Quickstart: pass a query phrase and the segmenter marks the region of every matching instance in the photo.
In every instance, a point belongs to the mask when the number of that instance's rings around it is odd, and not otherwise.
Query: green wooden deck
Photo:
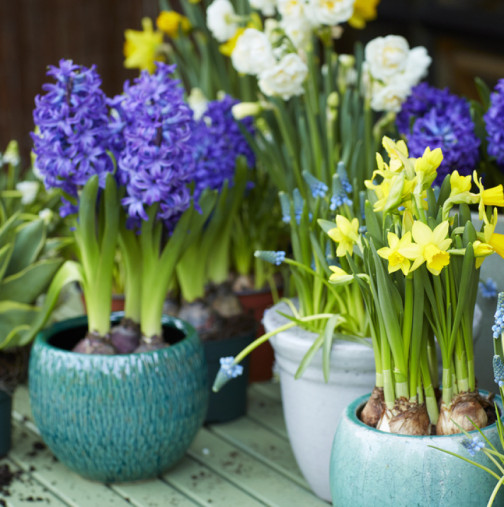
[[[193,506],[235,507],[256,506],[312,507],[329,505],[313,494],[297,467],[288,439],[282,412],[279,385],[272,383],[259,383],[250,385],[248,395],[248,415],[228,423],[212,425],[202,428],[182,461],[164,475],[155,480],[107,485],[83,479],[60,463],[43,444],[37,429],[31,419],[28,392],[24,386],[17,389],[14,399],[13,428],[13,445],[8,457],[0,461],[0,465],[7,464],[16,477],[0,494],[0,504],[12,507],[41,505],[86,507],[123,506],[153,507],[174,506],[178,507]]]

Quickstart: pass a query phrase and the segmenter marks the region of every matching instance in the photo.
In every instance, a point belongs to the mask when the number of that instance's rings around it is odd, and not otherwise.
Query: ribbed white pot
[[[361,344],[341,340],[334,343],[331,353],[331,365],[329,382],[325,383],[322,371],[322,353],[320,349],[301,378],[296,380],[294,376],[302,359],[318,335],[296,327],[280,333],[271,338],[270,342],[275,352],[275,359],[279,372],[284,416],[291,445],[300,470],[314,492],[324,500],[331,501],[329,469],[332,442],[341,415],[345,407],[358,397],[371,391],[375,383],[375,366],[372,348]],[[288,304],[280,303],[265,312],[263,322],[267,333],[290,321],[277,312],[290,313]]]

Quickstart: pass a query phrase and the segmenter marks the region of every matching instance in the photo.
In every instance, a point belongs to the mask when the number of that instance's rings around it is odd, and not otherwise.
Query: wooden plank
[[[298,467],[289,442],[271,432],[250,418],[241,418],[232,422],[211,427],[210,430],[231,444],[245,451],[269,466],[275,469],[309,491],[310,487],[302,475]]]
[[[67,504],[63,502],[32,477],[29,472],[22,469],[12,461],[4,458],[0,462],[1,467],[6,466],[13,475],[11,482],[0,487],[0,499],[3,499],[9,507],[26,507],[41,503],[44,505],[49,504],[53,507],[65,507]]]
[[[263,397],[265,396],[269,398],[274,401],[281,403],[281,387],[279,381],[268,381],[264,382],[258,382],[254,383],[249,386],[249,391],[254,391],[260,393]]]
[[[84,479],[54,458],[49,450],[36,434],[16,422],[13,425],[13,442],[9,458],[24,470],[29,471],[33,477],[70,506],[81,507],[93,507],[105,505],[110,506],[132,506],[129,502],[103,484]]]
[[[163,479],[189,497],[195,500],[199,505],[224,506],[257,507],[263,504],[252,498],[235,485],[229,482],[204,465],[192,459],[186,457],[171,470],[163,476]]]
[[[128,483],[116,484],[111,485],[110,487],[128,501],[137,506],[146,507],[194,507],[195,503],[163,481],[161,480],[151,480],[149,481],[141,481]]]
[[[257,499],[272,507],[278,506],[301,507],[312,506],[310,507],[323,506],[327,507],[327,503],[319,499],[312,493],[294,482],[282,474],[261,462],[242,450],[237,450],[234,446],[223,440],[204,427],[198,434],[189,451],[189,455],[198,461],[204,464]]]
[[[26,385],[21,385],[14,391],[13,402],[13,416],[16,420],[20,420],[25,419],[32,420],[29,398],[29,393],[28,389]]]
[[[263,395],[264,394],[253,385],[248,389],[248,396],[247,415],[258,423],[287,440],[288,436],[283,414],[283,409],[281,403]]]

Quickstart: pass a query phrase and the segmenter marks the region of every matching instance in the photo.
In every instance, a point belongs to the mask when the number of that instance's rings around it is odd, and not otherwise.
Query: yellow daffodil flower
[[[478,178],[477,172],[473,171],[473,178],[474,182],[480,191],[479,195],[473,195],[474,199],[473,203],[478,201],[479,219],[488,223],[485,211],[485,206],[493,206],[504,207],[504,192],[502,184],[488,189],[484,189],[481,178]]]
[[[156,21],[157,28],[163,32],[171,38],[177,38],[179,34],[179,30],[185,33],[189,32],[191,28],[191,24],[188,18],[175,11],[162,11],[159,15]]]
[[[355,0],[353,12],[351,18],[347,21],[352,27],[357,29],[361,29],[365,28],[367,22],[373,20],[377,17],[377,6],[380,0]]]
[[[219,51],[224,55],[228,57],[230,57],[236,45],[238,40],[245,30],[245,28],[241,27],[236,30],[235,33],[232,38],[227,41],[219,46]]]
[[[345,270],[338,266],[330,265],[329,268],[332,272],[329,278],[329,282],[337,284],[345,284],[353,280],[353,276],[345,271]]]
[[[138,31],[130,29],[125,30],[125,41],[123,50],[125,58],[124,65],[127,68],[137,68],[141,70],[147,69],[151,74],[155,69],[155,62],[158,58],[157,51],[163,42],[163,35],[161,31],[153,31],[152,19],[144,18],[142,20],[143,31]]]
[[[437,175],[437,170],[443,159],[443,155],[441,149],[437,148],[431,151],[428,146],[421,157],[416,159],[414,163],[414,168],[415,172],[419,178],[421,186],[427,183],[430,185]]]
[[[433,230],[427,225],[419,221],[414,221],[412,228],[412,235],[415,243],[400,249],[403,255],[414,261],[410,271],[412,271],[416,269],[425,262],[429,271],[435,275],[439,275],[443,267],[449,264],[450,259],[450,255],[447,251],[453,241],[447,237],[449,226],[448,221],[443,221]]]
[[[382,144],[386,151],[390,159],[389,167],[392,172],[399,172],[406,168],[407,165],[409,165],[409,160],[408,158],[409,154],[408,149],[406,143],[402,140],[395,142],[385,135],[382,140]]]
[[[494,232],[497,224],[498,215],[496,209],[494,208],[493,216],[491,221],[486,223],[483,228],[483,233],[478,233],[478,238],[482,240],[482,243],[490,245],[493,249],[493,251],[497,253],[504,258],[504,234],[499,234]]]
[[[412,246],[411,232],[407,232],[401,239],[394,232],[388,232],[387,237],[389,246],[387,247],[380,248],[377,252],[381,257],[389,261],[388,268],[388,272],[391,273],[401,270],[406,277],[410,271],[410,260],[402,254],[402,249],[406,248],[407,253],[409,251],[408,247]]]
[[[470,191],[472,184],[472,179],[470,175],[464,176],[459,175],[458,171],[454,170],[450,176],[450,184],[451,188],[450,197],[461,194],[464,194]]]
[[[352,256],[354,244],[360,244],[359,227],[359,222],[357,218],[353,218],[351,222],[345,217],[341,215],[336,215],[336,227],[328,231],[329,237],[338,244],[336,253],[338,257],[343,257],[348,253]]]
[[[485,258],[490,255],[494,253],[495,249],[492,245],[477,240],[473,243],[473,247],[475,258],[475,267],[478,269],[482,264]]]

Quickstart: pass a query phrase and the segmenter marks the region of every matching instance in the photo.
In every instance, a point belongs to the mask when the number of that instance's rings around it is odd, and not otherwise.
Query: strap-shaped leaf
[[[8,265],[10,261],[11,256],[14,249],[14,243],[9,243],[0,248],[0,280],[2,280]]]
[[[10,300],[28,304],[34,303],[38,296],[43,293],[50,283],[56,272],[63,262],[59,259],[45,259],[34,263],[19,272],[5,278],[0,285],[0,300]]]
[[[0,301],[0,349],[5,348],[10,345],[14,345],[12,342],[17,335],[17,330],[14,334],[13,332],[17,328],[22,328],[28,325],[32,322],[39,311],[36,307],[12,301]]]
[[[45,242],[46,236],[46,226],[43,220],[40,219],[26,224],[20,227],[17,231],[14,244],[14,250],[10,261],[4,276],[8,276],[22,270],[34,262],[37,258]]]

